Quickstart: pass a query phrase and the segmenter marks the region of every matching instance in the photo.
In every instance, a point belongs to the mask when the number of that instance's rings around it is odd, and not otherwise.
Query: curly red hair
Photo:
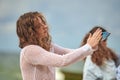
[[[47,37],[45,37],[39,36],[37,30],[42,27],[44,27],[42,24],[48,25],[47,24],[47,23],[44,17],[41,13],[37,12],[29,12],[27,13],[26,13],[20,16],[18,20],[17,21],[16,25],[17,27],[17,31],[16,29],[17,33],[17,34],[19,38],[19,47],[22,48],[28,45],[38,45],[45,49],[49,51],[50,50],[51,42],[51,38],[48,32],[46,33],[48,34]],[[41,24],[40,22],[38,22],[38,18],[42,19],[41,20]]]

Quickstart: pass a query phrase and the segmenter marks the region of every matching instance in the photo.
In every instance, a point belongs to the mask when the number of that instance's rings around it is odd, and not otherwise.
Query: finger
[[[97,45],[99,43],[102,37],[101,36],[97,38]]]
[[[102,36],[98,37],[98,38],[99,42],[102,38]]]
[[[102,30],[101,29],[97,29],[95,32],[94,36],[101,35],[102,34]]]
[[[87,42],[91,40],[89,39],[91,39],[92,35],[93,34],[89,33],[88,36]]]
[[[93,37],[97,38],[97,37],[101,36],[102,32],[102,30],[98,28],[95,32],[94,31]]]
[[[92,36],[91,32],[90,34],[89,32],[89,38],[93,37]]]
[[[101,32],[97,35],[96,36],[96,37],[99,41],[102,37],[102,32]]]

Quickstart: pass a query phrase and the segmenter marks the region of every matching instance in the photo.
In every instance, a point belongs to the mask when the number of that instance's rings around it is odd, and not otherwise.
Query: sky
[[[18,38],[16,32],[16,22],[20,15],[25,14],[23,13],[35,11],[42,12],[46,19],[49,25],[50,33],[52,37],[52,41],[55,43],[64,47],[71,48],[76,48],[80,47],[81,41],[87,32],[95,26],[98,25],[102,26],[110,32],[111,34],[108,39],[108,46],[113,49],[116,53],[120,54],[120,48],[119,50],[120,44],[120,0],[0,0],[0,51],[8,51],[6,52],[15,51],[20,51],[20,48],[18,47],[19,43]]]

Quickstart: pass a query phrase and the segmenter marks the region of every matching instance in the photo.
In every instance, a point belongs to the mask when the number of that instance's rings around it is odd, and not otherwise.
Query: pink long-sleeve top
[[[30,45],[25,47],[21,50],[20,59],[20,66],[23,80],[55,80],[55,67],[62,67],[68,65],[72,63],[80,60],[84,58],[88,55],[92,53],[93,51],[90,45],[87,44],[83,46],[80,48],[76,49],[72,49],[64,48],[55,44],[52,44],[51,52],[46,51],[46,50],[39,46],[35,45]]]

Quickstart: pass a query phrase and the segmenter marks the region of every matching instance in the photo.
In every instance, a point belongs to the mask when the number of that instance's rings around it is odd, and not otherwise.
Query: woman
[[[98,45],[98,49],[97,50],[93,52],[93,54],[86,57],[85,60],[84,68],[83,73],[83,80],[116,80],[115,73],[117,72],[115,72],[117,60],[117,56],[116,55],[107,45],[107,34],[103,35],[105,34],[103,33],[108,33],[108,37],[109,35],[109,33],[103,28],[99,26],[95,26],[94,28],[90,30],[88,34],[84,37],[82,44],[83,45],[87,43],[87,40],[90,32],[92,35],[98,27],[99,28],[102,30],[103,34],[102,34],[103,36],[101,40]],[[106,37],[104,36],[106,35]]]
[[[19,40],[19,47],[22,48],[20,56],[20,66],[23,80],[55,80],[55,67],[60,67],[68,65],[73,63],[77,61],[82,59],[88,55],[89,55],[93,52],[93,48],[97,48],[96,47],[98,43],[101,38],[101,30],[99,29],[97,29],[95,33],[92,35],[90,35],[88,39],[86,44],[80,48],[76,49],[69,49],[61,47],[51,42],[51,38],[48,31],[48,26],[46,21],[44,17],[41,13],[37,12],[29,12],[22,15],[21,15],[17,21],[17,33]]]

